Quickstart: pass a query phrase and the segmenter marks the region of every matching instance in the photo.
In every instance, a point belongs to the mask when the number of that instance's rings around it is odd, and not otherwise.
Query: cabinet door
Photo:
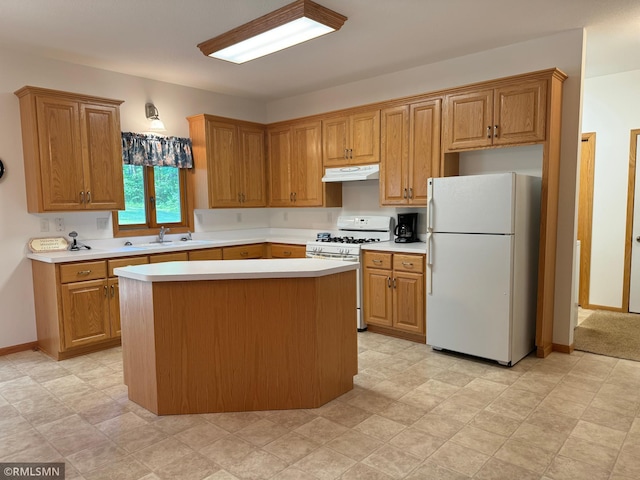
[[[78,103],[67,100],[36,96],[38,140],[41,176],[42,202],[44,211],[51,211],[80,210],[84,209],[84,204],[81,200],[84,190],[83,167],[81,153],[81,138],[79,128],[79,121],[80,115]]]
[[[223,247],[222,252],[222,260],[232,260],[255,259],[263,258],[264,254],[264,244],[254,244],[250,245],[245,245],[233,247]]]
[[[155,254],[149,257],[149,263],[157,263],[177,261],[188,261],[188,252],[175,252],[171,253]]]
[[[208,165],[209,199],[211,207],[238,207],[240,203],[241,167],[238,161],[238,133],[236,125],[219,121],[207,120],[206,125],[206,146]]]
[[[351,126],[349,152],[349,164],[365,164],[378,163],[380,160],[380,110],[358,114],[351,115]]]
[[[493,133],[493,89],[476,92],[448,95],[446,99],[444,142],[445,150],[456,150],[488,146],[492,145]]]
[[[349,116],[344,116],[327,119],[322,121],[323,137],[323,163],[324,167],[335,167],[348,165],[348,159],[347,152],[349,137]]]
[[[266,207],[265,157],[264,130],[259,128],[239,127],[240,147],[239,153],[242,166],[242,178],[240,184],[240,192],[242,196],[241,206],[246,207]]]
[[[291,128],[287,128],[270,130],[267,133],[267,145],[269,173],[269,206],[292,206],[293,193],[290,181],[291,157]]]
[[[391,276],[392,272],[388,270],[381,270],[369,268],[365,268],[363,274],[364,285],[363,294],[364,319],[365,323],[384,326],[392,326],[393,323],[392,318],[393,313],[392,306],[393,296],[391,286]]]
[[[193,250],[188,252],[189,261],[202,260],[222,260],[222,248],[209,248],[211,249]]]
[[[117,278],[112,279],[108,279],[109,312],[110,324],[110,333],[112,338],[121,337],[121,322],[119,304],[119,283]]]
[[[125,208],[120,125],[118,107],[87,104],[80,104],[81,134],[82,145],[86,147],[82,149],[84,180],[84,198],[86,208],[96,210],[121,210]]]
[[[545,141],[546,95],[547,80],[538,80],[511,86],[496,88],[494,98],[494,122],[495,128],[493,141],[494,145],[501,145]]]
[[[380,201],[382,205],[408,204],[408,166],[409,144],[409,106],[402,106],[383,110],[381,116],[381,143],[380,188]]]
[[[292,127],[291,183],[293,194],[294,206],[323,206],[323,190],[322,179],[323,171],[322,162],[321,123],[315,122],[307,124],[296,125]]]
[[[110,335],[109,305],[108,288],[106,280],[93,280],[95,281],[79,282],[62,285],[61,289],[63,316],[64,344],[66,349],[99,342],[108,339]]]
[[[412,104],[410,108],[410,131],[408,166],[408,174],[409,204],[416,205],[427,205],[427,178],[439,176],[440,150],[441,100],[430,101]]]
[[[419,274],[400,272],[394,272],[393,287],[393,325],[395,328],[409,332],[423,334],[425,331],[425,314],[424,291],[424,278],[423,274]]]

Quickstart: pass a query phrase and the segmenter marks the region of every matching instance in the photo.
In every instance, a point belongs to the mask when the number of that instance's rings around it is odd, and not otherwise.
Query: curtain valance
[[[142,166],[167,166],[179,168],[192,168],[193,164],[191,141],[189,138],[172,137],[166,137],[147,134],[141,134],[129,132],[122,132],[122,155],[124,164],[128,164]]]

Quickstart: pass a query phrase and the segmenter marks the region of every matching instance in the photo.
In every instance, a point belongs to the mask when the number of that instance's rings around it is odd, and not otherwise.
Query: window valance
[[[191,144],[191,140],[188,138],[158,136],[149,134],[141,134],[129,132],[122,132],[122,155],[124,164],[128,164],[142,166],[167,166],[179,168],[193,168],[193,160]]]

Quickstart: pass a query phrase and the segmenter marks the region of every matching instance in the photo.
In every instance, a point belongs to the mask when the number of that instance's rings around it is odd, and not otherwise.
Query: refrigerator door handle
[[[432,234],[430,231],[427,235],[427,258],[426,265],[427,269],[426,276],[426,291],[427,295],[432,295],[432,247],[431,249],[432,241]]]
[[[427,231],[430,232],[433,230],[432,218],[433,198],[433,181],[430,177],[427,182],[427,198],[428,196],[427,205]]]

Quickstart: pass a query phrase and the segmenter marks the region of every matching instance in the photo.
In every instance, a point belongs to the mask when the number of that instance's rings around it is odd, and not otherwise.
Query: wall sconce
[[[146,118],[152,121],[149,127],[151,131],[165,132],[166,130],[164,123],[159,119],[159,114],[157,108],[151,103],[146,103],[145,108]]]
[[[203,42],[197,45],[204,55],[239,64],[276,52],[323,35],[339,30],[348,18],[310,0],[298,0],[290,4],[218,36]]]

